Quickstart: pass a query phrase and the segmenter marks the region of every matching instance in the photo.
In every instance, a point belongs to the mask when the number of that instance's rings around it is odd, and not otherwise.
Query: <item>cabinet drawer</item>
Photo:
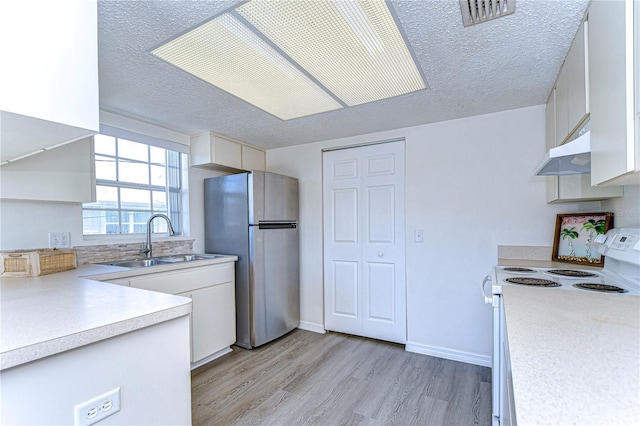
[[[166,293],[175,294],[181,293],[232,281],[234,280],[234,262],[179,270],[164,273],[151,274],[139,277],[132,277],[130,280],[131,287]]]

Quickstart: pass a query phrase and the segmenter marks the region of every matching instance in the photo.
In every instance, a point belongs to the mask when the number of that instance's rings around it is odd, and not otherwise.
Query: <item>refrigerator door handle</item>
[[[258,229],[293,229],[297,228],[297,222],[293,221],[260,221],[257,225],[253,224],[249,226],[258,226]]]

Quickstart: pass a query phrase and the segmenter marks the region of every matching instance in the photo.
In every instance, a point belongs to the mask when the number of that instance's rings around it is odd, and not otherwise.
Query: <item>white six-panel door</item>
[[[406,344],[406,298],[404,246],[404,141],[393,142],[325,152],[323,156],[324,252],[325,329]]]

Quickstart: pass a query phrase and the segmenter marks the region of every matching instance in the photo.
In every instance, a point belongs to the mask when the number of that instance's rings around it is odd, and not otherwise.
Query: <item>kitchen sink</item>
[[[224,257],[224,255],[219,255],[197,254],[178,254],[180,255],[175,255],[159,257],[158,260],[165,262],[177,263],[180,262],[188,262],[198,260],[202,260],[213,259],[217,258]]]
[[[177,255],[165,256],[147,259],[129,259],[105,262],[100,262],[99,264],[114,266],[137,268],[140,267],[146,267],[171,264],[201,260],[215,259],[223,257],[226,255],[202,254],[179,254]]]
[[[153,258],[151,259],[135,259],[123,260],[108,262],[102,262],[101,264],[116,266],[127,267],[144,267],[153,266],[161,264],[166,264],[169,262],[165,262],[158,259]]]

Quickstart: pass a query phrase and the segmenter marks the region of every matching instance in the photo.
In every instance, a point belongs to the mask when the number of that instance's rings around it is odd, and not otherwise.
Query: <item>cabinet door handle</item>
[[[377,253],[378,257],[383,257],[384,253],[381,251],[380,251]]]

